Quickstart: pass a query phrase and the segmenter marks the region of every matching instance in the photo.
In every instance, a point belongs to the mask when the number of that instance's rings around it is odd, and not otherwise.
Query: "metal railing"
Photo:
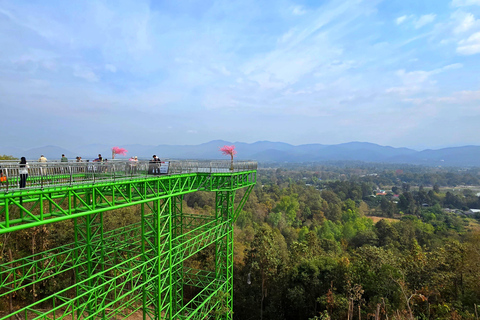
[[[136,162],[132,161],[117,161],[99,162],[49,162],[45,163],[35,162],[28,162],[28,176],[25,188],[20,188],[20,175],[19,171],[20,167],[18,161],[14,162],[10,161],[0,161],[0,192],[7,192],[19,190],[38,189],[54,185],[65,186],[83,183],[94,183],[108,180],[112,181],[123,179],[128,179],[140,177],[150,177],[153,175],[171,175],[189,173],[227,173],[256,170],[257,168],[257,162],[251,161],[223,161],[175,160],[163,162],[140,161]]]

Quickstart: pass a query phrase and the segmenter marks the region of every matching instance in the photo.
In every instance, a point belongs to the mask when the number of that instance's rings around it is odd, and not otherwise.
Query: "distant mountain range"
[[[435,166],[480,166],[480,146],[468,146],[418,151],[406,148],[396,148],[363,142],[352,142],[334,145],[310,144],[296,146],[281,142],[259,141],[254,143],[232,142],[216,140],[197,145],[167,145],[149,146],[137,144],[133,145],[120,145],[129,151],[126,158],[137,155],[140,159],[150,159],[154,153],[163,159],[229,159],[218,151],[221,146],[234,144],[238,153],[235,159],[244,160],[249,159],[261,162],[314,162],[337,161],[359,161],[368,162],[417,164]],[[100,152],[104,158],[111,158],[111,146],[99,144],[92,144],[79,147],[75,151],[56,146],[46,146],[25,150],[17,148],[0,147],[0,154],[12,155],[16,157],[24,156],[28,159],[35,160],[42,154],[51,160],[59,159],[63,153],[69,158],[73,159],[78,155],[85,159],[95,159]]]

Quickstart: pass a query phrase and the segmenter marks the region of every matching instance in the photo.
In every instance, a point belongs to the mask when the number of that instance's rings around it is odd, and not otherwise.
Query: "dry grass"
[[[376,223],[381,220],[385,220],[389,222],[397,222],[401,220],[393,218],[389,218],[374,216],[368,216],[366,217],[372,219],[373,222]]]
[[[477,221],[473,219],[469,219],[469,223],[466,227],[467,230],[472,231],[479,232],[480,230],[480,225]]]

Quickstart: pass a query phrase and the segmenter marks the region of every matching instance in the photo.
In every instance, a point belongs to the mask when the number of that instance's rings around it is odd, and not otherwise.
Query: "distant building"
[[[458,209],[443,208],[443,211],[447,213],[460,214],[464,214],[464,212]]]

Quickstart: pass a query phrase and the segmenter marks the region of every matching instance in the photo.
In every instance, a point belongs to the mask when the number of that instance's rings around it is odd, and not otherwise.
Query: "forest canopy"
[[[373,166],[340,166],[312,164],[272,168],[259,168],[257,178],[257,183],[239,215],[234,228],[234,319],[478,319],[477,303],[480,299],[480,214],[475,210],[480,208],[480,169]],[[29,256],[40,250],[46,251],[74,241],[71,219],[62,222],[11,233],[1,237],[0,260],[2,264]],[[22,306],[72,285],[74,278],[72,271],[49,278],[30,291],[21,291],[14,297],[3,296],[0,302],[0,312],[9,306]],[[193,192],[183,198],[183,213],[190,215],[214,215],[215,192]],[[115,230],[139,221],[139,206],[134,206],[107,213],[104,217],[105,230]],[[213,269],[215,248],[208,248],[187,262],[185,266],[204,270]],[[244,191],[239,190],[235,201],[239,202]],[[192,290],[187,285],[184,289],[187,297]]]

